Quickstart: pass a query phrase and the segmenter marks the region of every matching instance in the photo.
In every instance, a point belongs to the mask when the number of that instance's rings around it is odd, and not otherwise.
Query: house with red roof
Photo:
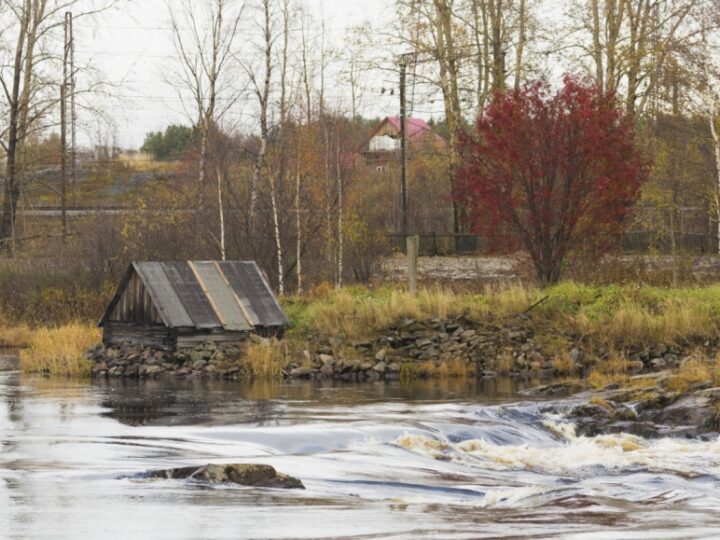
[[[384,171],[390,163],[400,160],[401,144],[401,120],[397,115],[383,119],[371,134],[363,150],[363,154],[366,164],[375,166],[378,172]],[[407,121],[408,137],[408,153],[410,159],[419,154],[435,154],[444,155],[447,151],[447,143],[424,119],[410,117]]]

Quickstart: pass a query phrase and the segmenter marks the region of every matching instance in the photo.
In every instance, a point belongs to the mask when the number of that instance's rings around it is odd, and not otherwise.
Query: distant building
[[[373,132],[363,150],[363,156],[367,165],[375,167],[378,172],[384,172],[390,163],[398,161],[401,153],[401,119],[397,116],[384,118]],[[420,154],[445,154],[447,150],[447,142],[424,120],[412,117],[407,119],[408,139],[408,149],[409,157]]]

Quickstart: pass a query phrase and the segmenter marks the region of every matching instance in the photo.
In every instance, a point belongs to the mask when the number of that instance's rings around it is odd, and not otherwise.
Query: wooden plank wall
[[[151,346],[171,351],[175,348],[176,342],[176,338],[175,331],[160,325],[152,324],[137,324],[125,322],[107,321],[103,328],[103,343],[106,345],[119,345],[123,343],[129,343],[141,345]]]
[[[153,303],[148,292],[136,274],[133,273],[126,288],[112,313],[110,317],[110,321],[117,321],[147,323],[163,324],[162,318]]]

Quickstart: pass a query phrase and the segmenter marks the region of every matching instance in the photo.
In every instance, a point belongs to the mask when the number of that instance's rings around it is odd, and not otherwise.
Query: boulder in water
[[[152,471],[147,474],[147,478],[170,479],[190,479],[212,484],[233,483],[244,486],[295,489],[304,489],[302,482],[298,479],[278,472],[271,465],[253,464],[209,464],[201,467],[185,467]]]

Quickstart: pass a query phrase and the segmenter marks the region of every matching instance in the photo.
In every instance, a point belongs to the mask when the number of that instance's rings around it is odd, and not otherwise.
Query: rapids
[[[219,382],[117,382],[106,385],[23,377],[10,357],[0,360],[0,539],[91,539],[384,538],[552,538],[597,539],[720,538],[720,441],[701,442],[682,439],[648,440],[626,434],[580,437],[563,417],[544,414],[547,403],[518,397],[518,385],[510,381],[446,381],[441,383],[387,384],[340,386],[307,384],[246,386]],[[178,480],[150,481],[137,476],[146,470],[210,463],[263,462],[304,481],[306,491],[288,491],[227,486],[209,487]]]

